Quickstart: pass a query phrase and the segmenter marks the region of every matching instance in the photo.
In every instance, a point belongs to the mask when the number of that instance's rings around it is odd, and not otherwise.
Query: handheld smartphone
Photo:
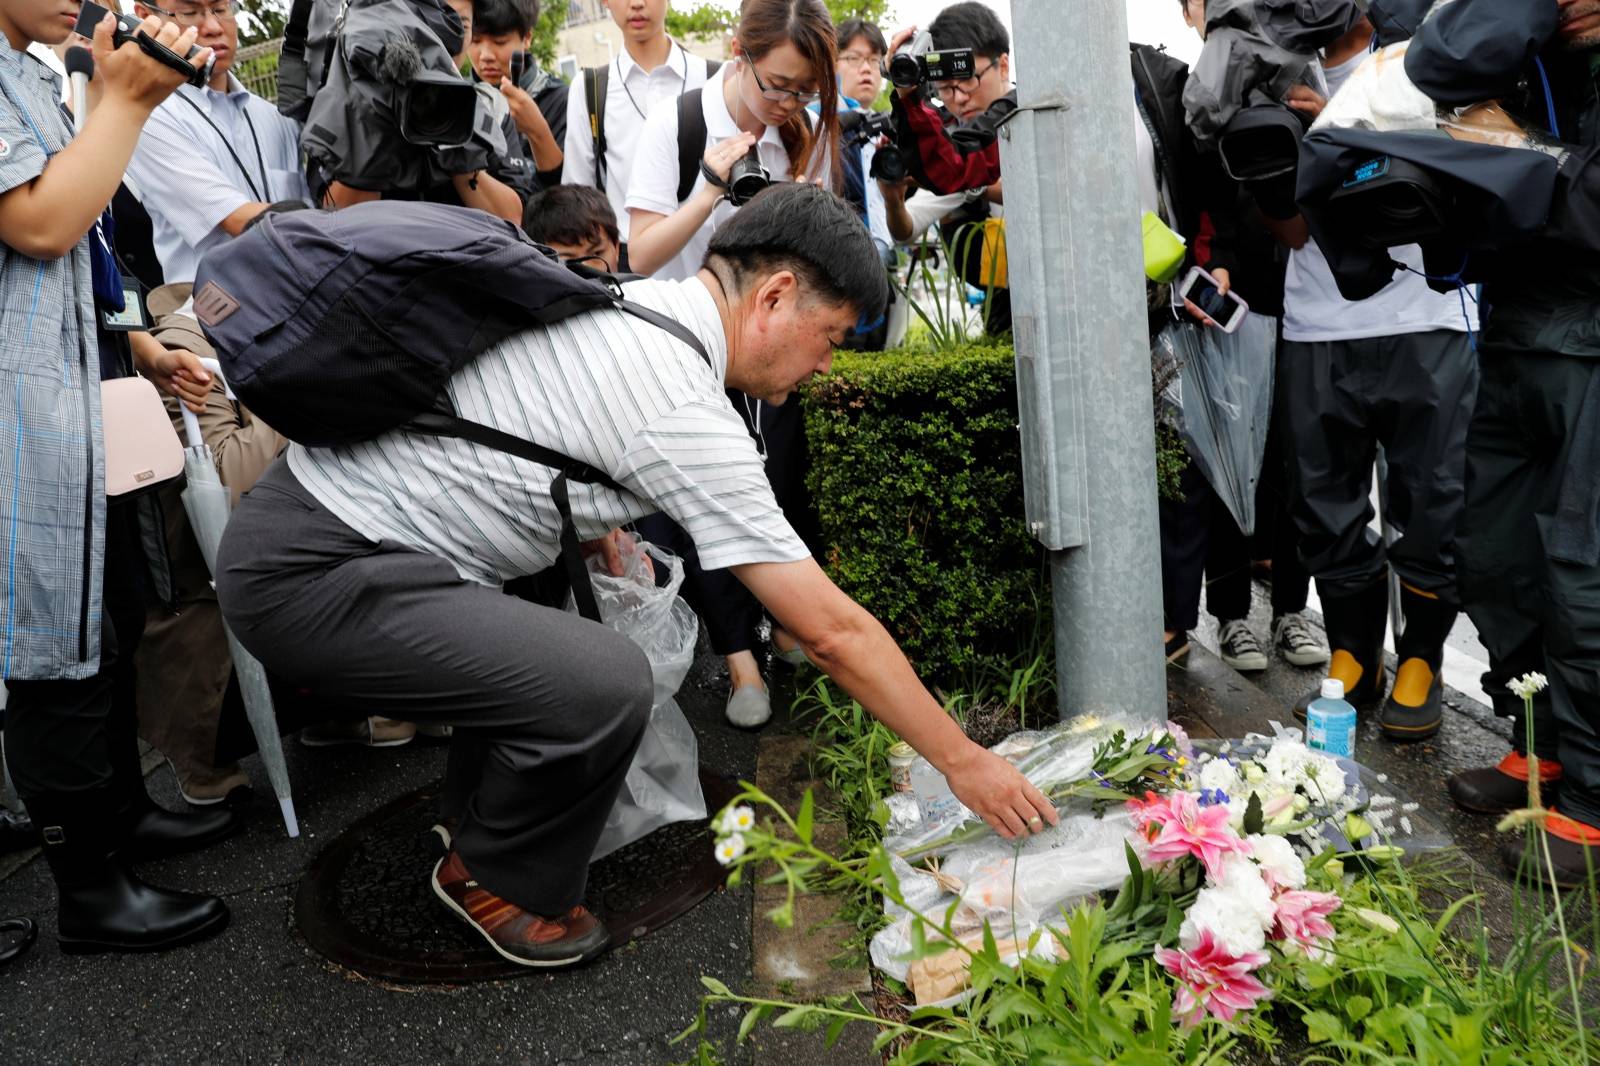
[[[512,84],[520,86],[527,69],[528,56],[526,52],[518,51],[512,55],[509,76]]]
[[[114,46],[119,47],[129,41],[135,41],[146,54],[185,75],[190,84],[202,88],[209,80],[215,57],[211,57],[204,66],[197,66],[190,60],[202,50],[192,45],[186,56],[182,56],[138,31],[142,21],[127,14],[118,14],[113,39]],[[107,9],[92,0],[83,0],[74,30],[77,35],[92,39],[96,27],[108,13]]]
[[[1248,303],[1231,291],[1224,293],[1220,291],[1218,282],[1210,273],[1197,266],[1190,269],[1180,285],[1178,294],[1181,299],[1192,301],[1225,332],[1231,333],[1237,330],[1249,313]]]

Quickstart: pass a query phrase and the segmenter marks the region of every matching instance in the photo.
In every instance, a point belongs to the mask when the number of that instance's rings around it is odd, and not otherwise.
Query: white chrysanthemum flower
[[[1275,742],[1261,762],[1270,783],[1282,789],[1303,792],[1315,805],[1324,806],[1333,804],[1346,794],[1345,774],[1336,759],[1306,747],[1303,743],[1287,739],[1281,739]]]
[[[1292,844],[1284,837],[1270,834],[1257,834],[1247,838],[1252,857],[1271,883],[1279,888],[1302,889],[1306,883],[1306,872],[1302,861],[1295,851]]]
[[[755,825],[755,814],[752,807],[745,804],[729,809],[727,819],[731,832],[743,833],[753,829]]]
[[[1214,759],[1201,766],[1197,777],[1199,788],[1206,790],[1220,790],[1229,797],[1230,801],[1242,798],[1245,792],[1244,782],[1236,768],[1224,759]]]
[[[1543,674],[1535,672],[1530,672],[1508,682],[1507,687],[1512,693],[1523,699],[1531,699],[1533,695],[1545,689],[1549,683]]]
[[[730,866],[746,852],[746,842],[742,834],[734,833],[717,842],[715,849],[715,858],[722,866]]]
[[[1276,910],[1271,891],[1254,862],[1242,855],[1231,855],[1224,861],[1221,879],[1202,889],[1187,914],[1180,931],[1180,943],[1187,950],[1198,945],[1202,930],[1209,930],[1227,951],[1235,955],[1263,950],[1266,942],[1266,935],[1276,920]]]

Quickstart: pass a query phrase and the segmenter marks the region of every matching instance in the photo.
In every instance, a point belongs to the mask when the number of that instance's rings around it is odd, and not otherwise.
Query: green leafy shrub
[[[839,353],[831,374],[810,384],[805,399],[811,466],[808,484],[820,515],[830,574],[840,586],[889,628],[925,679],[938,684],[1015,658],[1032,641],[1041,617],[1048,618],[1049,596],[1042,551],[1025,528],[1013,352],[1008,344],[978,342],[940,352]]]

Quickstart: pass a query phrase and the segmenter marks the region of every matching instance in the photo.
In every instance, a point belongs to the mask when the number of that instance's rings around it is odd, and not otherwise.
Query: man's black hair
[[[784,270],[794,272],[804,290],[832,303],[845,303],[869,318],[881,314],[890,297],[887,277],[874,242],[857,214],[843,199],[809,182],[778,182],[757,195],[712,234],[705,263],[734,296],[760,277]]]
[[[838,25],[836,31],[837,48],[841,53],[858,38],[865,40],[869,48],[881,55],[887,53],[887,42],[881,29],[875,24],[862,19],[848,19]]]
[[[523,38],[530,33],[537,18],[537,0],[473,0],[473,30],[476,35],[496,36],[512,32]]]
[[[934,49],[971,48],[976,54],[992,59],[1009,53],[1010,37],[1005,27],[993,10],[984,4],[970,0],[943,8],[928,27]]]
[[[524,214],[523,230],[532,240],[545,244],[555,242],[567,245],[581,246],[598,235],[603,235],[615,243],[619,241],[619,231],[614,212],[606,196],[595,188],[575,185],[557,185],[530,199]]]

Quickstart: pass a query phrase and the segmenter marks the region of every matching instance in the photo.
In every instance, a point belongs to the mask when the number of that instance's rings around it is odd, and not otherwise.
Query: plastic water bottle
[[[1353,757],[1355,744],[1357,713],[1354,707],[1344,699],[1344,683],[1338,679],[1328,678],[1321,683],[1320,697],[1308,706],[1306,742],[1309,747],[1336,756]]]

